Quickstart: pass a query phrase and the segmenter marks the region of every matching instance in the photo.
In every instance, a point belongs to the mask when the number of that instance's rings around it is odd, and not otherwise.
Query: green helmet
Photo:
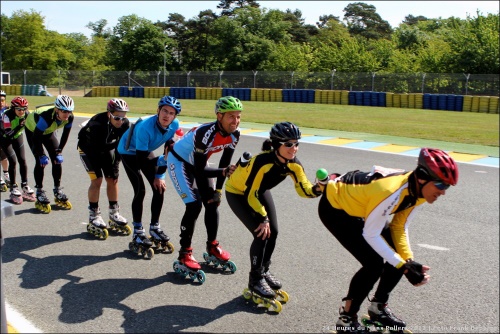
[[[241,111],[243,110],[243,106],[240,100],[237,98],[230,96],[224,96],[226,97],[222,97],[216,102],[215,109],[215,113],[224,113],[232,111]]]

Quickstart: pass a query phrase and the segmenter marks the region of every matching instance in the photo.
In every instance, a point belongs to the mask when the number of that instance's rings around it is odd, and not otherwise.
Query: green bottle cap
[[[321,168],[317,170],[316,175],[317,179],[319,180],[323,180],[327,178],[328,177],[328,173],[326,169],[322,168]]]

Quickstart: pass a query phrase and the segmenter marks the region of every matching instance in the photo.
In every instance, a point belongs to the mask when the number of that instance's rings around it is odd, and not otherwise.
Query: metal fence
[[[236,71],[220,71],[202,72],[196,71],[180,72],[146,71],[69,71],[7,70],[10,74],[11,84],[40,85],[50,88],[57,88],[67,90],[81,90],[89,89],[95,86],[123,86],[162,87],[202,87],[247,88],[301,89],[338,90],[404,93],[422,93],[468,95],[500,96],[499,75],[495,74],[476,74],[422,73],[404,74],[372,73],[340,73],[335,71],[318,73],[294,72]]]

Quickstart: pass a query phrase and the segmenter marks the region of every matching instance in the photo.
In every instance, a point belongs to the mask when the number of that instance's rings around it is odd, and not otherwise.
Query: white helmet
[[[64,110],[72,112],[74,109],[74,102],[72,98],[66,95],[58,95],[55,102],[55,107],[61,110]]]

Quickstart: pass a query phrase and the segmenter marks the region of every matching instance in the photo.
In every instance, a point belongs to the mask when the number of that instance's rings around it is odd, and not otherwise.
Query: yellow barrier
[[[393,101],[394,93],[386,93],[386,107],[393,107]]]
[[[479,107],[480,101],[479,96],[472,96],[471,112],[479,112]]]
[[[462,111],[471,112],[472,104],[472,96],[470,95],[465,95],[464,98],[463,104]]]
[[[491,96],[489,102],[488,114],[489,113],[494,113],[498,114],[499,112],[499,97],[497,96]]]
[[[345,90],[342,90],[341,93],[341,101],[340,101],[342,105],[348,105],[349,103],[349,91]]]
[[[488,96],[480,96],[479,99],[479,112],[483,113],[487,113],[488,112],[489,104],[490,97]]]
[[[334,90],[332,96],[333,98],[331,103],[334,104],[341,104],[342,96],[342,91],[336,90]]]
[[[401,108],[408,108],[409,104],[409,98],[408,94],[400,94],[400,102]]]
[[[421,93],[415,93],[415,108],[418,109],[422,109],[423,107],[423,94]]]
[[[401,94],[398,93],[394,93],[393,98],[393,107],[396,108],[401,108]]]
[[[114,86],[113,89],[113,96],[118,98],[119,96],[119,86]]]
[[[416,95],[414,93],[410,93],[409,95],[408,93],[408,108],[410,108],[414,109],[415,107]]]

